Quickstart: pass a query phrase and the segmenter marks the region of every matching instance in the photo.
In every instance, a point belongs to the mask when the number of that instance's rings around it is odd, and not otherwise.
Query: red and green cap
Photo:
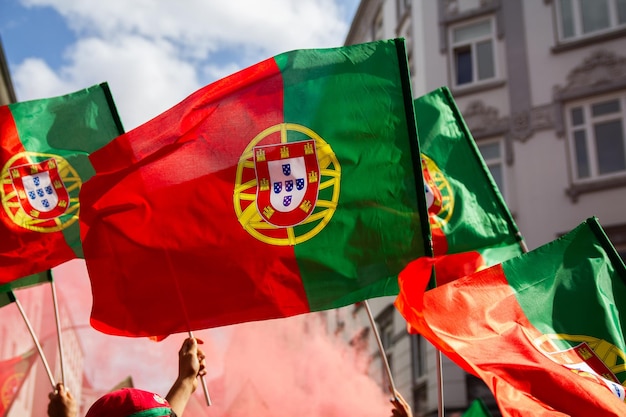
[[[87,412],[86,417],[166,417],[175,415],[167,400],[159,395],[154,393],[133,388],[123,388],[118,390],[108,393],[96,401]]]

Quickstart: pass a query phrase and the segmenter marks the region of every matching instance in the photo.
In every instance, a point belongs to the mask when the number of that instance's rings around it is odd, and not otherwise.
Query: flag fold
[[[494,393],[503,416],[522,416],[589,415],[620,416],[626,414],[625,396],[626,364],[624,333],[626,326],[626,268],[596,219],[592,217],[569,233],[535,250],[442,286],[426,291],[428,282],[414,273],[423,267],[424,261],[418,260],[410,264],[399,276],[400,290],[395,305],[413,329],[422,334],[437,348],[465,370],[482,378]]]
[[[90,156],[97,173],[81,190],[81,234],[93,292],[92,326],[102,332],[130,336],[155,336],[254,320],[270,319],[343,306],[372,297],[397,294],[397,274],[411,260],[431,251],[414,114],[403,40],[389,40],[338,48],[289,51],[204,87],[164,113],[120,137]]]

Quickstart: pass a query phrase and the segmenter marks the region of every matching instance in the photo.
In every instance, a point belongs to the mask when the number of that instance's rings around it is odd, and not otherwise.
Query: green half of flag
[[[481,259],[478,266],[490,266],[523,253],[520,244],[521,236],[508,208],[502,197],[450,92],[445,86],[416,99],[414,103],[417,123],[427,199],[435,255],[467,253],[471,252],[481,254]]]
[[[594,352],[620,383],[626,385],[626,342],[624,336],[626,332],[626,269],[622,260],[602,229],[596,218],[592,218],[558,240],[533,251],[532,259],[524,261],[524,270],[513,260],[502,265],[508,284],[514,291],[518,302],[529,321],[542,336],[535,343],[543,342],[540,347],[550,353],[569,351],[585,344],[590,348],[589,355]]]
[[[22,102],[0,107],[0,173],[2,180],[0,195],[2,205],[0,212],[0,284],[32,274],[44,271],[73,258],[82,256],[78,225],[79,205],[78,196],[81,185],[95,173],[87,156],[122,133],[123,129],[107,84],[104,83],[63,96]]]

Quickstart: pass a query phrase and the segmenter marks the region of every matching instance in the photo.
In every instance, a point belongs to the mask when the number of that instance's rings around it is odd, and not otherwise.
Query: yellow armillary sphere
[[[270,127],[259,133],[248,145],[239,159],[233,196],[234,209],[238,219],[243,228],[252,236],[265,243],[278,246],[293,246],[312,238],[328,224],[336,209],[339,200],[341,169],[339,163],[330,145],[312,130],[302,125],[290,123],[281,123]],[[258,190],[259,185],[255,166],[254,149],[264,145],[285,144],[289,144],[289,138],[294,142],[293,138],[314,141],[319,173],[319,179],[316,171],[310,174],[317,186],[317,195],[305,219],[296,224],[280,227],[269,223],[261,214],[257,206]]]

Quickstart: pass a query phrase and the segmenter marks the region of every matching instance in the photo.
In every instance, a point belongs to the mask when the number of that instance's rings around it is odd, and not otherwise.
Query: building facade
[[[387,38],[405,37],[414,98],[444,85],[450,89],[530,250],[551,241],[574,228],[588,217],[596,216],[621,255],[626,258],[626,83],[626,2],[617,0],[361,0],[345,43],[352,44]],[[416,416],[437,416],[439,398],[443,398],[446,415],[461,413],[475,397],[482,397],[497,416],[497,405],[482,382],[464,373],[445,358],[437,359],[439,355],[421,336],[407,335],[404,320],[392,306],[393,298],[369,300],[397,389],[412,403]],[[362,314],[351,307],[337,313],[337,322],[348,332],[358,333],[358,328],[368,325]],[[385,386],[388,382],[381,368],[380,355],[374,354],[371,373]],[[440,362],[444,386],[440,397],[436,375]]]

